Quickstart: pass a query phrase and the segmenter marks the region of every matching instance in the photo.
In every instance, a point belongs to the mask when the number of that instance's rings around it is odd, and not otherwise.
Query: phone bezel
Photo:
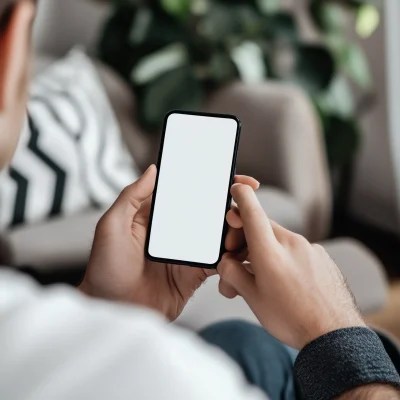
[[[238,151],[241,133],[241,122],[239,118],[233,115],[227,114],[210,113],[202,112],[193,112],[178,110],[173,110],[167,114],[164,120],[160,147],[157,164],[157,173],[155,187],[152,201],[145,247],[145,254],[146,258],[153,262],[179,265],[207,269],[216,269],[216,268],[220,262],[225,251],[225,241],[228,230],[228,225],[225,219],[221,240],[220,253],[217,262],[213,264],[206,264],[181,260],[168,259],[153,257],[149,252],[149,248],[155,204],[157,196],[158,183],[166,133],[166,130],[169,117],[174,114],[178,114],[209,117],[216,118],[233,119],[237,124],[237,128],[234,151],[233,153],[230,177],[229,185],[227,191],[227,198],[225,214],[226,215],[230,209],[232,200],[230,189],[233,184],[236,171],[236,167]]]

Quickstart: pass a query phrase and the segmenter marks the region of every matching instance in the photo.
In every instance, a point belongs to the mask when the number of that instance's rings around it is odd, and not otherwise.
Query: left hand
[[[190,298],[208,277],[217,273],[215,270],[192,268],[170,264],[163,264],[151,262],[145,258],[144,251],[150,213],[152,194],[155,186],[156,174],[156,167],[152,165],[139,180],[124,190],[109,211],[102,217],[97,226],[92,252],[85,277],[80,287],[83,292],[96,297],[117,301],[133,303],[152,308],[162,313],[171,320],[175,320],[181,313]],[[243,244],[243,236],[240,230],[231,229],[227,235],[226,244],[227,250],[233,251]],[[244,183],[256,190],[260,184],[252,178],[240,176],[234,180],[238,183]]]

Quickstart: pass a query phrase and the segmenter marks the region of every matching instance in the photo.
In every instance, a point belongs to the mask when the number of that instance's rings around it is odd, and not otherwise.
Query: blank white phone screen
[[[238,122],[232,118],[222,118],[174,113],[169,116],[167,121],[151,230],[149,245],[149,253],[151,257],[213,265],[219,259],[230,180],[233,163],[238,126]]]

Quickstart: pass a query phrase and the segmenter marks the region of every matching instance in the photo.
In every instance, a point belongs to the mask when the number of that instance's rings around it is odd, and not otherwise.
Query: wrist
[[[304,334],[299,345],[299,350],[301,350],[305,347],[310,343],[327,334],[344,329],[353,328],[368,328],[365,322],[358,312],[351,315],[344,319],[342,315],[336,319],[331,316],[327,321],[323,323],[318,319],[313,328]]]
[[[366,385],[377,384],[387,384],[396,387],[400,387],[400,378],[381,341],[376,333],[366,327],[354,327],[330,332],[308,344],[300,353],[295,364],[295,373],[298,384],[303,397],[309,399],[328,400],[342,395],[347,392]]]
[[[357,328],[363,328],[368,329],[368,327],[362,320],[361,322],[352,324],[340,325],[333,325],[329,328],[324,329],[320,329],[313,332],[313,334],[308,336],[307,339],[303,340],[302,346],[300,347],[300,351],[304,349],[308,345],[313,342],[314,342],[320,338],[328,335],[337,331],[348,329]]]

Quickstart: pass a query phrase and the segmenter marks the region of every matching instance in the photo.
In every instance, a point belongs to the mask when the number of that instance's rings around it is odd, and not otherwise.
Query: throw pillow
[[[66,57],[50,66],[35,79],[31,88],[26,125],[22,133],[19,145],[10,167],[3,175],[0,187],[0,228],[37,223],[56,216],[66,216],[79,213],[94,207],[107,207],[112,203],[123,188],[135,180],[138,176],[137,170],[121,138],[121,133],[106,94],[94,66],[89,58],[81,50],[73,50]]]

